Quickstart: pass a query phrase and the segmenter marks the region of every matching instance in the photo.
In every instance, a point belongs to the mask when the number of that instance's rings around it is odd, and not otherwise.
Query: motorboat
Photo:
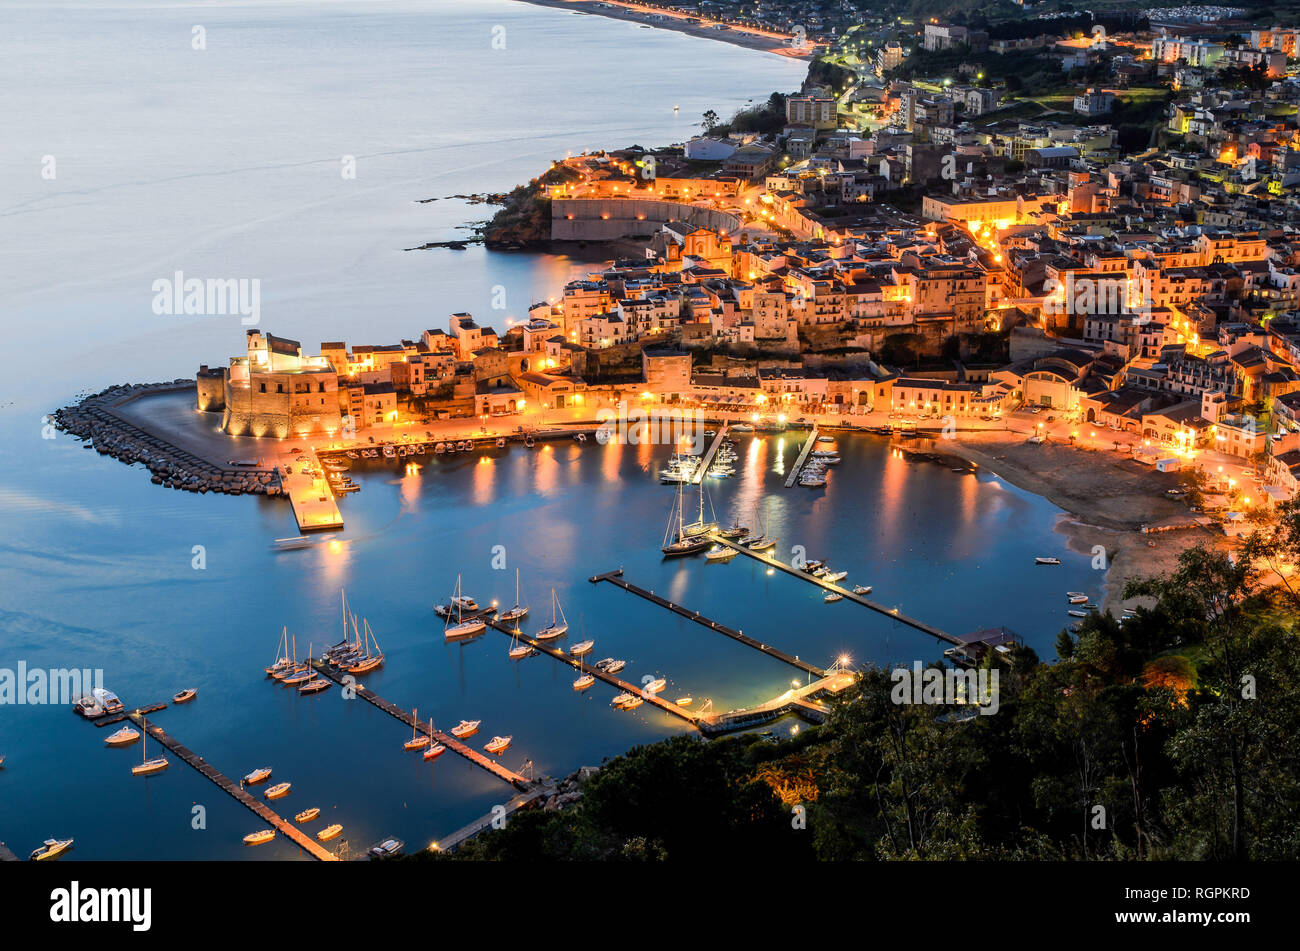
[[[630,700],[628,700],[621,705],[619,709],[627,710],[631,710],[641,706],[644,702],[642,697],[633,695]]]
[[[795,565],[807,574],[813,574],[818,569],[824,567],[824,561],[817,559],[812,560],[807,560],[801,565]]]
[[[331,824],[318,832],[316,836],[318,840],[322,842],[330,840],[337,837],[342,831],[343,827],[339,824]]]
[[[181,704],[186,703],[194,699],[198,691],[194,688],[187,688],[175,694],[172,702],[175,704]]]
[[[866,595],[870,594],[872,590],[872,586],[868,585],[855,585],[852,590],[852,593],[859,595]]]
[[[705,557],[707,562],[726,562],[735,557],[738,553],[736,549],[720,545],[716,545],[705,553]]]
[[[73,705],[74,712],[88,719],[93,719],[104,716],[105,712],[93,696],[88,695],[84,695],[74,700]]]
[[[689,707],[693,702],[693,697],[687,696],[679,698],[675,701],[675,704],[680,707]]]
[[[847,571],[837,571],[833,572],[828,572],[822,576],[822,581],[833,583],[840,581],[847,577]]]
[[[32,861],[43,861],[54,860],[72,848],[75,839],[70,838],[65,840],[49,839],[45,840],[43,844],[32,852],[28,858]]]
[[[624,708],[631,700],[636,699],[635,695],[627,692],[623,692],[616,695],[611,701],[611,705],[617,708]]]
[[[644,692],[648,694],[656,694],[661,691],[666,687],[666,679],[662,678],[657,678],[645,684],[644,688]]]
[[[129,726],[125,726],[120,729],[109,736],[105,740],[105,745],[112,747],[123,747],[132,745],[140,739],[140,732]]]
[[[497,755],[503,753],[511,744],[512,740],[512,736],[494,736],[484,747],[485,751]]]
[[[1085,593],[1080,595],[1070,596],[1068,599],[1068,603],[1073,604],[1086,604],[1088,601],[1088,597]]]
[[[1036,565],[1060,565],[1061,563],[1060,559],[1056,557],[1040,557],[1035,558]]]
[[[264,798],[268,800],[272,800],[284,797],[290,792],[291,787],[291,783],[287,782],[282,782],[269,787],[264,794]]]
[[[299,823],[306,823],[315,820],[319,815],[321,810],[317,807],[313,807],[298,813],[295,817],[295,821]]]
[[[843,595],[836,592],[829,592],[825,594],[823,601],[826,603],[833,603],[843,599]]]
[[[273,840],[276,836],[276,831],[273,829],[267,829],[245,835],[243,838],[244,845],[253,846],[260,845]]]
[[[122,703],[116,694],[102,687],[92,689],[91,694],[102,709],[104,713],[109,715],[121,713],[124,708]]]
[[[400,854],[404,849],[404,842],[395,838],[387,838],[375,846],[368,850],[368,855],[374,858],[384,858],[394,856]]]
[[[451,735],[457,738],[465,738],[473,735],[477,733],[481,724],[481,720],[462,720],[458,725],[450,729]]]
[[[256,785],[269,779],[272,774],[272,768],[268,767],[262,767],[254,770],[244,776],[242,780],[242,785]]]

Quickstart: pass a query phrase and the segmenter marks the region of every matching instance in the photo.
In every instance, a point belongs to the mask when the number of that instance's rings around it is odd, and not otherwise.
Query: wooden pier
[[[809,436],[802,449],[785,483],[785,487],[789,488],[793,486],[806,461],[809,454],[816,443],[819,433],[818,427],[814,424]]]
[[[467,840],[492,827],[495,822],[505,819],[519,810],[532,806],[538,800],[555,793],[555,787],[539,785],[530,791],[516,796],[502,806],[503,812],[491,812],[432,844],[429,850],[447,852],[453,851]]]
[[[711,533],[711,538],[719,544],[730,547],[764,564],[781,570],[827,591],[841,594],[845,600],[852,601],[897,621],[950,644],[960,646],[963,642],[958,638],[934,626],[901,613],[896,609],[888,608],[884,605],[857,594],[834,583],[828,582],[810,573],[782,562],[766,554],[750,550],[743,545],[721,537],[715,533]]]
[[[697,623],[711,630],[729,637],[813,676],[823,678],[827,676],[827,671],[752,638],[702,615],[697,611],[693,611],[622,579],[623,569],[594,576],[589,579],[592,583],[608,582]]]
[[[701,718],[697,725],[703,734],[711,736],[748,728],[779,719],[788,714],[793,713],[815,723],[823,723],[830,710],[823,705],[812,702],[812,698],[828,693],[837,694],[854,683],[858,677],[854,672],[838,669],[827,674],[821,679],[801,688],[792,689],[756,707],[737,710]]]
[[[123,722],[129,718],[129,714],[125,713],[121,713],[110,717],[102,717],[94,720],[94,725],[98,728]],[[131,712],[138,714],[147,715],[166,708],[169,704],[165,701],[142,707],[136,708]]]
[[[701,459],[691,480],[692,484],[698,485],[706,475],[719,448],[725,439],[730,424],[723,423],[717,432],[711,444]]]
[[[0,842],[0,861],[19,861],[18,856],[10,850],[4,842]]]
[[[313,659],[309,663],[321,675],[342,686],[351,687],[357,695],[415,730],[431,737],[433,741],[442,744],[455,753],[523,791],[529,791],[536,785],[533,781],[504,767],[500,762],[475,750],[451,735],[438,730],[431,730],[426,722],[416,722],[410,712],[401,708],[371,691],[342,672],[321,661]]]
[[[624,680],[588,664],[580,659],[535,639],[499,621],[484,618],[487,625],[534,648],[534,649],[568,665],[584,674],[589,674],[620,690],[640,697],[646,702],[668,713],[681,718],[694,725],[699,718],[696,714]]]
[[[276,813],[264,802],[252,796],[240,786],[156,725],[146,725],[142,715],[132,711],[127,716],[159,743],[246,807],[269,825],[288,838],[314,858],[324,861],[335,861],[337,857],[312,837]]]

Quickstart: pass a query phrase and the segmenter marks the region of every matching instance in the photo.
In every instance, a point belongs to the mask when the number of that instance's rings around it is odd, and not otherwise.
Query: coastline
[[[659,10],[642,12],[636,5],[622,0],[598,0],[521,0],[528,3],[554,9],[604,17],[642,25],[651,29],[664,30],[716,41],[794,59],[811,59],[816,49],[814,45],[800,51],[791,46],[789,38],[732,28],[721,30],[698,24],[692,24]],[[647,12],[660,13],[670,16],[666,21],[650,21],[646,19]]]

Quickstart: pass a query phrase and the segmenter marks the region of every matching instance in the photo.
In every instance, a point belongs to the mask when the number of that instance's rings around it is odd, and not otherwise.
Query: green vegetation
[[[1288,584],[1265,591],[1258,585],[1271,565],[1300,559],[1300,504],[1285,507],[1275,528],[1250,536],[1235,557],[1199,546],[1185,550],[1171,576],[1132,581],[1125,595],[1149,595],[1156,603],[1122,624],[1107,615],[1088,618],[1077,633],[1060,632],[1057,663],[1044,665],[1029,649],[1018,651],[1014,666],[999,668],[999,709],[991,716],[954,717],[951,706],[894,703],[889,672],[873,668],[836,704],[827,724],[781,742],[750,736],[708,742],[685,736],[635,749],[603,766],[577,803],[563,810],[526,813],[464,845],[460,859],[587,859],[692,861],[724,855],[743,859],[944,859],[1281,860],[1300,853],[1300,653],[1300,591]]]
[[[581,177],[577,172],[562,164],[555,164],[538,178],[517,187],[509,193],[506,203],[481,229],[487,247],[515,246],[533,247],[545,245],[550,241],[551,227],[551,200],[541,192],[546,185],[576,182]]]

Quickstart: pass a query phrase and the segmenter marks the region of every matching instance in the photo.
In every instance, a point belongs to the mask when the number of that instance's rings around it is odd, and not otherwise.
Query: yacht
[[[299,823],[306,823],[314,820],[320,815],[320,810],[317,806],[301,811],[295,817],[295,821]]]
[[[170,761],[162,754],[151,759],[146,759],[147,742],[143,742],[142,747],[142,764],[132,767],[132,775],[147,776],[167,770]],[[142,719],[142,727],[147,739],[147,722]]]
[[[338,836],[342,830],[341,824],[331,824],[317,833],[318,840],[323,842],[328,841]]]
[[[518,660],[526,658],[535,654],[536,650],[530,645],[526,643],[521,643],[509,649],[508,654],[509,658],[513,660]]]
[[[139,740],[140,736],[139,732],[129,726],[125,726],[109,736],[105,739],[105,745],[113,747],[122,747],[132,745]]]
[[[625,708],[628,703],[636,698],[635,695],[627,692],[622,692],[615,696],[611,701],[611,705],[617,708]]]
[[[413,733],[412,738],[404,743],[404,749],[407,751],[414,751],[421,750],[429,746],[431,742],[431,735],[420,734],[417,727],[418,721],[417,715],[418,711],[413,710]]]
[[[615,674],[621,671],[626,666],[626,662],[622,660],[613,658],[607,658],[598,661],[592,666],[609,674]]]
[[[594,640],[583,640],[571,646],[569,652],[573,657],[581,656],[590,652],[594,645]]]
[[[552,624],[541,629],[535,636],[535,640],[542,641],[556,639],[566,634],[568,630],[568,624],[553,588],[552,597],[553,615]]]
[[[297,691],[301,694],[312,694],[320,692],[329,688],[332,686],[332,682],[324,678],[318,677],[299,686]]]
[[[871,585],[855,585],[851,592],[858,595],[869,595],[873,589]]]
[[[581,676],[573,681],[573,689],[579,691],[585,690],[592,686],[595,682],[595,677],[588,673]]]
[[[93,719],[105,715],[105,711],[93,697],[89,695],[84,695],[75,700],[73,704],[74,712],[88,719]]]
[[[481,720],[463,720],[456,726],[451,728],[450,732],[453,737],[460,738],[465,738],[473,735],[477,733],[481,724]]]
[[[1059,558],[1055,557],[1040,557],[1042,556],[1034,558],[1037,565],[1060,565],[1061,563]]]
[[[487,743],[484,748],[487,752],[498,755],[504,752],[511,744],[512,740],[512,736],[494,736],[492,740]]]
[[[746,547],[752,551],[761,552],[769,550],[775,547],[777,543],[777,539],[773,538],[769,538],[764,535],[761,536],[746,543]]]
[[[116,694],[102,687],[92,689],[91,694],[105,713],[110,715],[121,713],[124,708],[122,703]]]
[[[731,540],[737,540],[745,537],[749,535],[750,529],[746,526],[734,524],[726,528],[719,529],[717,533],[720,537]]]
[[[254,785],[265,781],[271,777],[273,768],[267,767],[256,769],[243,777],[242,781],[242,785]]]
[[[516,600],[514,606],[500,615],[500,620],[505,621],[516,621],[522,618],[528,614],[529,609],[526,604],[521,604],[519,592],[519,573],[517,568],[516,575]]]
[[[264,799],[271,800],[281,798],[285,796],[290,792],[291,784],[287,782],[282,782],[269,787],[264,794]]]
[[[713,526],[703,531],[689,532],[683,520],[683,497],[680,483],[661,549],[666,557],[675,557],[693,554],[706,550],[713,544],[706,534]],[[692,527],[697,527],[703,523],[703,511],[701,506],[700,521]]]
[[[56,859],[61,855],[71,849],[74,843],[74,839],[70,838],[65,840],[48,839],[39,847],[30,854],[30,861],[43,861]]]

